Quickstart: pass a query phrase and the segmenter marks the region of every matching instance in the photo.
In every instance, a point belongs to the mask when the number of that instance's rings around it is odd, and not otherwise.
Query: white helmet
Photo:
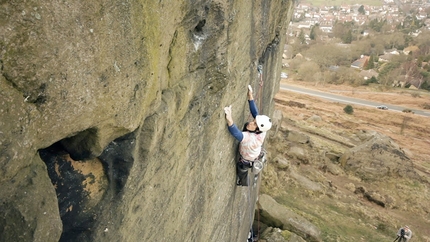
[[[255,119],[259,130],[263,132],[269,131],[272,125],[271,119],[268,116],[264,115],[257,115]]]

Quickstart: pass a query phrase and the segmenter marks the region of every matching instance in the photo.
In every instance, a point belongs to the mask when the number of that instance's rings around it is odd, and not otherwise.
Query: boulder
[[[306,134],[292,130],[291,129],[288,133],[287,140],[292,142],[299,143],[303,144],[308,143],[310,138]]]
[[[282,230],[278,228],[269,227],[262,233],[261,237],[262,238],[257,241],[268,242],[305,242],[305,240],[299,236],[286,230]]]
[[[325,157],[326,157],[331,161],[335,163],[339,163],[338,162],[340,155],[330,152],[326,152],[328,153],[325,153]]]
[[[290,176],[296,180],[301,186],[302,187],[308,190],[313,191],[322,191],[322,187],[320,183],[316,182],[313,181],[302,175],[294,170],[293,169],[290,173]]]
[[[339,158],[339,162],[346,171],[351,172],[355,174],[364,180],[380,180],[386,178],[387,176],[394,177],[398,176],[402,177],[417,178],[417,175],[414,169],[411,161],[408,157],[393,140],[389,137],[375,132],[374,135],[362,144],[350,149]]]
[[[321,241],[321,233],[319,229],[313,224],[301,216],[297,214],[288,208],[278,203],[270,196],[265,194],[260,194],[258,201],[258,206],[262,222],[270,226],[279,228],[283,230],[287,230],[292,232],[298,235],[307,241]]]
[[[286,158],[281,155],[277,155],[274,159],[275,160],[273,160],[279,169],[287,169],[289,168],[291,164],[290,163]]]
[[[309,161],[309,157],[307,149],[304,148],[298,145],[292,145],[288,150],[287,152],[288,156],[292,157],[301,161],[302,163],[307,164]]]
[[[319,116],[317,115],[313,115],[307,119],[308,121],[317,122],[321,122],[322,120],[323,119]]]
[[[275,136],[278,132],[278,131],[281,127],[282,122],[283,118],[283,114],[281,110],[275,110],[272,115],[271,118],[272,122],[272,126],[270,134],[271,136]]]

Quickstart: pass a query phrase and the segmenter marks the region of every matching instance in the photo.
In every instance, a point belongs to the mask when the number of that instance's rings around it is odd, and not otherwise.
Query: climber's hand
[[[231,113],[231,105],[224,108],[225,116],[225,117],[227,121],[228,126],[234,125],[233,124],[234,122],[233,121]]]
[[[253,100],[253,91],[251,85],[248,85],[248,100]]]
[[[231,119],[232,115],[231,117],[231,104],[230,106],[224,107],[224,111],[225,113],[226,119],[230,119],[229,118]]]

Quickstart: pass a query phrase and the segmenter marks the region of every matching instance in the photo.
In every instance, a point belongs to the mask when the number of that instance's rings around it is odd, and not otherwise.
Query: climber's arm
[[[248,100],[250,111],[254,119],[258,114],[258,109],[255,103],[253,96],[253,91],[251,85],[248,85]]]
[[[231,134],[240,142],[243,140],[243,133],[239,130],[235,124],[230,125],[232,126],[228,126],[228,129]]]
[[[254,119],[258,114],[258,109],[254,101],[255,100],[248,100],[250,111]]]
[[[234,123],[233,118],[232,120],[231,109],[231,105],[229,106],[224,108],[225,116],[227,123],[229,132],[239,141],[242,141],[243,137],[243,135],[242,133],[237,127]]]

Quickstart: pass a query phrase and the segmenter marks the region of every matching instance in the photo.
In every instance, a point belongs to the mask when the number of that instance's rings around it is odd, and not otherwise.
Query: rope
[[[257,203],[257,230],[256,234],[257,232],[256,236],[257,240],[255,241],[258,241],[260,237],[259,233],[260,231],[260,217],[259,210],[259,206]],[[254,234],[253,231],[252,233]]]
[[[264,85],[263,76],[263,69],[262,65],[257,65],[257,70],[259,74],[259,83],[258,81],[259,86],[258,90],[257,95],[258,106],[261,112],[263,111],[262,100],[261,96],[263,91],[263,83]],[[252,208],[251,203],[251,189],[250,178],[249,173],[247,177],[248,183],[248,198],[249,207]],[[253,217],[251,212],[250,214],[250,220],[251,224],[250,228],[251,236],[252,240],[254,237],[254,232],[252,227],[253,223]],[[258,223],[257,238],[259,238],[260,223],[259,212],[258,214]],[[252,173],[254,176],[253,182],[257,182],[255,180],[255,175]],[[250,113],[248,119],[252,116],[251,115]]]
[[[257,68],[257,70],[259,74],[259,83],[258,81],[259,87],[257,93],[257,97],[254,97],[254,99],[257,99],[258,104],[258,108],[261,114],[263,113],[262,98],[261,98],[263,90],[263,83],[264,85],[263,76],[263,69],[262,65],[258,65]],[[250,119],[251,115],[250,113],[248,116],[248,119]],[[254,85],[253,90],[256,90],[255,86]]]
[[[263,90],[264,85],[263,76],[263,67],[262,65],[258,65],[257,68],[257,70],[259,74],[259,86],[257,95],[258,103],[258,107],[260,108],[261,112],[262,113],[263,113],[262,98],[261,98]],[[257,225],[257,240],[259,239],[260,225],[260,220],[259,211],[257,211],[257,216],[258,220]],[[253,223],[252,213],[250,213],[251,219],[251,227],[250,232],[251,230],[252,241],[254,241],[254,232],[252,227]],[[254,177],[253,182],[256,182],[255,178],[255,174]],[[249,180],[249,175],[248,178],[248,185],[250,185]],[[250,197],[250,189],[252,188],[249,188],[249,199]],[[251,208],[251,203],[250,206]]]
[[[262,65],[258,65],[257,69],[259,73],[260,77],[259,85],[260,85],[258,92],[258,96],[259,106],[261,109],[263,114],[262,98],[261,97],[264,82],[263,79],[263,69]]]
[[[248,196],[249,200],[248,198],[249,207],[253,207],[251,205],[251,187],[250,180],[249,171],[248,173],[247,179],[248,181]],[[250,216],[251,226],[250,225],[251,238],[253,238],[253,228],[252,230],[253,219],[252,212],[250,212]]]

